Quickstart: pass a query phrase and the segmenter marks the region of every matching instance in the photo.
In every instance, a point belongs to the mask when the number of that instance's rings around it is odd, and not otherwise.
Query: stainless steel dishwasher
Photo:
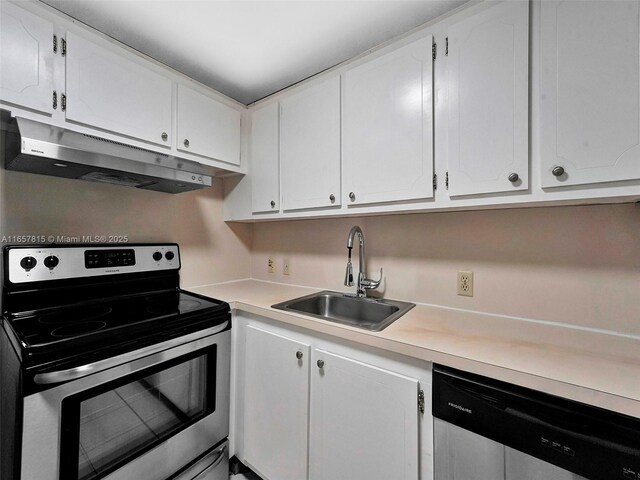
[[[433,390],[433,413],[435,424],[435,480],[622,480],[629,479],[640,480],[640,419],[630,417],[514,385],[436,365],[434,369]]]

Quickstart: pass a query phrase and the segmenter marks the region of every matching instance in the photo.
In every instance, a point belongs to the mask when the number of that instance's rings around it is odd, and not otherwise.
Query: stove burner
[[[48,325],[63,323],[67,323],[91,321],[109,314],[111,313],[111,307],[103,306],[83,306],[81,307],[74,307],[66,308],[58,312],[48,313],[38,318],[38,322]]]
[[[38,319],[39,323],[46,324],[58,324],[80,322],[91,321],[106,316],[113,310],[107,306],[80,306],[78,307],[72,307],[63,309],[63,310],[43,315]]]
[[[160,315],[176,312],[184,313],[198,308],[201,304],[201,301],[184,299],[178,302],[175,298],[163,298],[159,301],[155,301],[151,298],[148,298],[147,300],[152,304],[147,308],[147,312]]]
[[[90,321],[88,322],[80,322],[72,324],[62,326],[55,329],[51,332],[51,336],[56,337],[71,337],[84,334],[89,333],[100,330],[106,326],[106,322],[100,321]]]

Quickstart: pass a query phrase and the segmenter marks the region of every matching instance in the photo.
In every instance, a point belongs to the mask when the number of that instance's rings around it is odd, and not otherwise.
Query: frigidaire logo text
[[[472,414],[472,410],[468,408],[463,407],[459,405],[448,402],[448,405],[453,408],[457,409],[466,413]]]
[[[106,273],[116,273],[120,271],[119,269],[112,269],[108,270],[105,270]]]

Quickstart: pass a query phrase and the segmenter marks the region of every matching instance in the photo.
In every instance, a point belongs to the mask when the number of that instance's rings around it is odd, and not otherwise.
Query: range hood
[[[5,169],[10,170],[114,184],[170,193],[178,193],[212,186],[212,178],[201,165],[195,162],[130,146],[93,136],[87,135],[16,116],[10,123],[5,140]]]

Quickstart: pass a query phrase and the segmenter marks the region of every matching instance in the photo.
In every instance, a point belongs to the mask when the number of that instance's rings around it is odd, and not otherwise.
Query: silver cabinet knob
[[[301,351],[297,351],[296,353],[296,357],[299,361],[300,360],[303,358],[303,352]]]
[[[518,181],[519,180],[519,176],[516,172],[509,174],[508,179],[511,183],[514,183]]]
[[[185,147],[188,148],[190,143],[188,139],[185,139],[184,142],[183,141]]]
[[[332,203],[335,201],[335,196],[334,194],[330,194],[329,199]]]
[[[324,367],[325,363],[323,360],[319,360],[317,361],[317,365],[321,370]]]
[[[355,194],[354,192],[350,192],[349,195],[350,200],[353,201],[355,200]]]
[[[168,134],[166,132],[162,132],[161,137],[163,141],[167,141],[168,137]]]
[[[274,208],[275,208],[276,202],[272,200],[270,203],[271,207]]]
[[[552,169],[552,173],[555,177],[559,177],[561,176],[565,173],[565,169],[561,166],[556,166]]]

